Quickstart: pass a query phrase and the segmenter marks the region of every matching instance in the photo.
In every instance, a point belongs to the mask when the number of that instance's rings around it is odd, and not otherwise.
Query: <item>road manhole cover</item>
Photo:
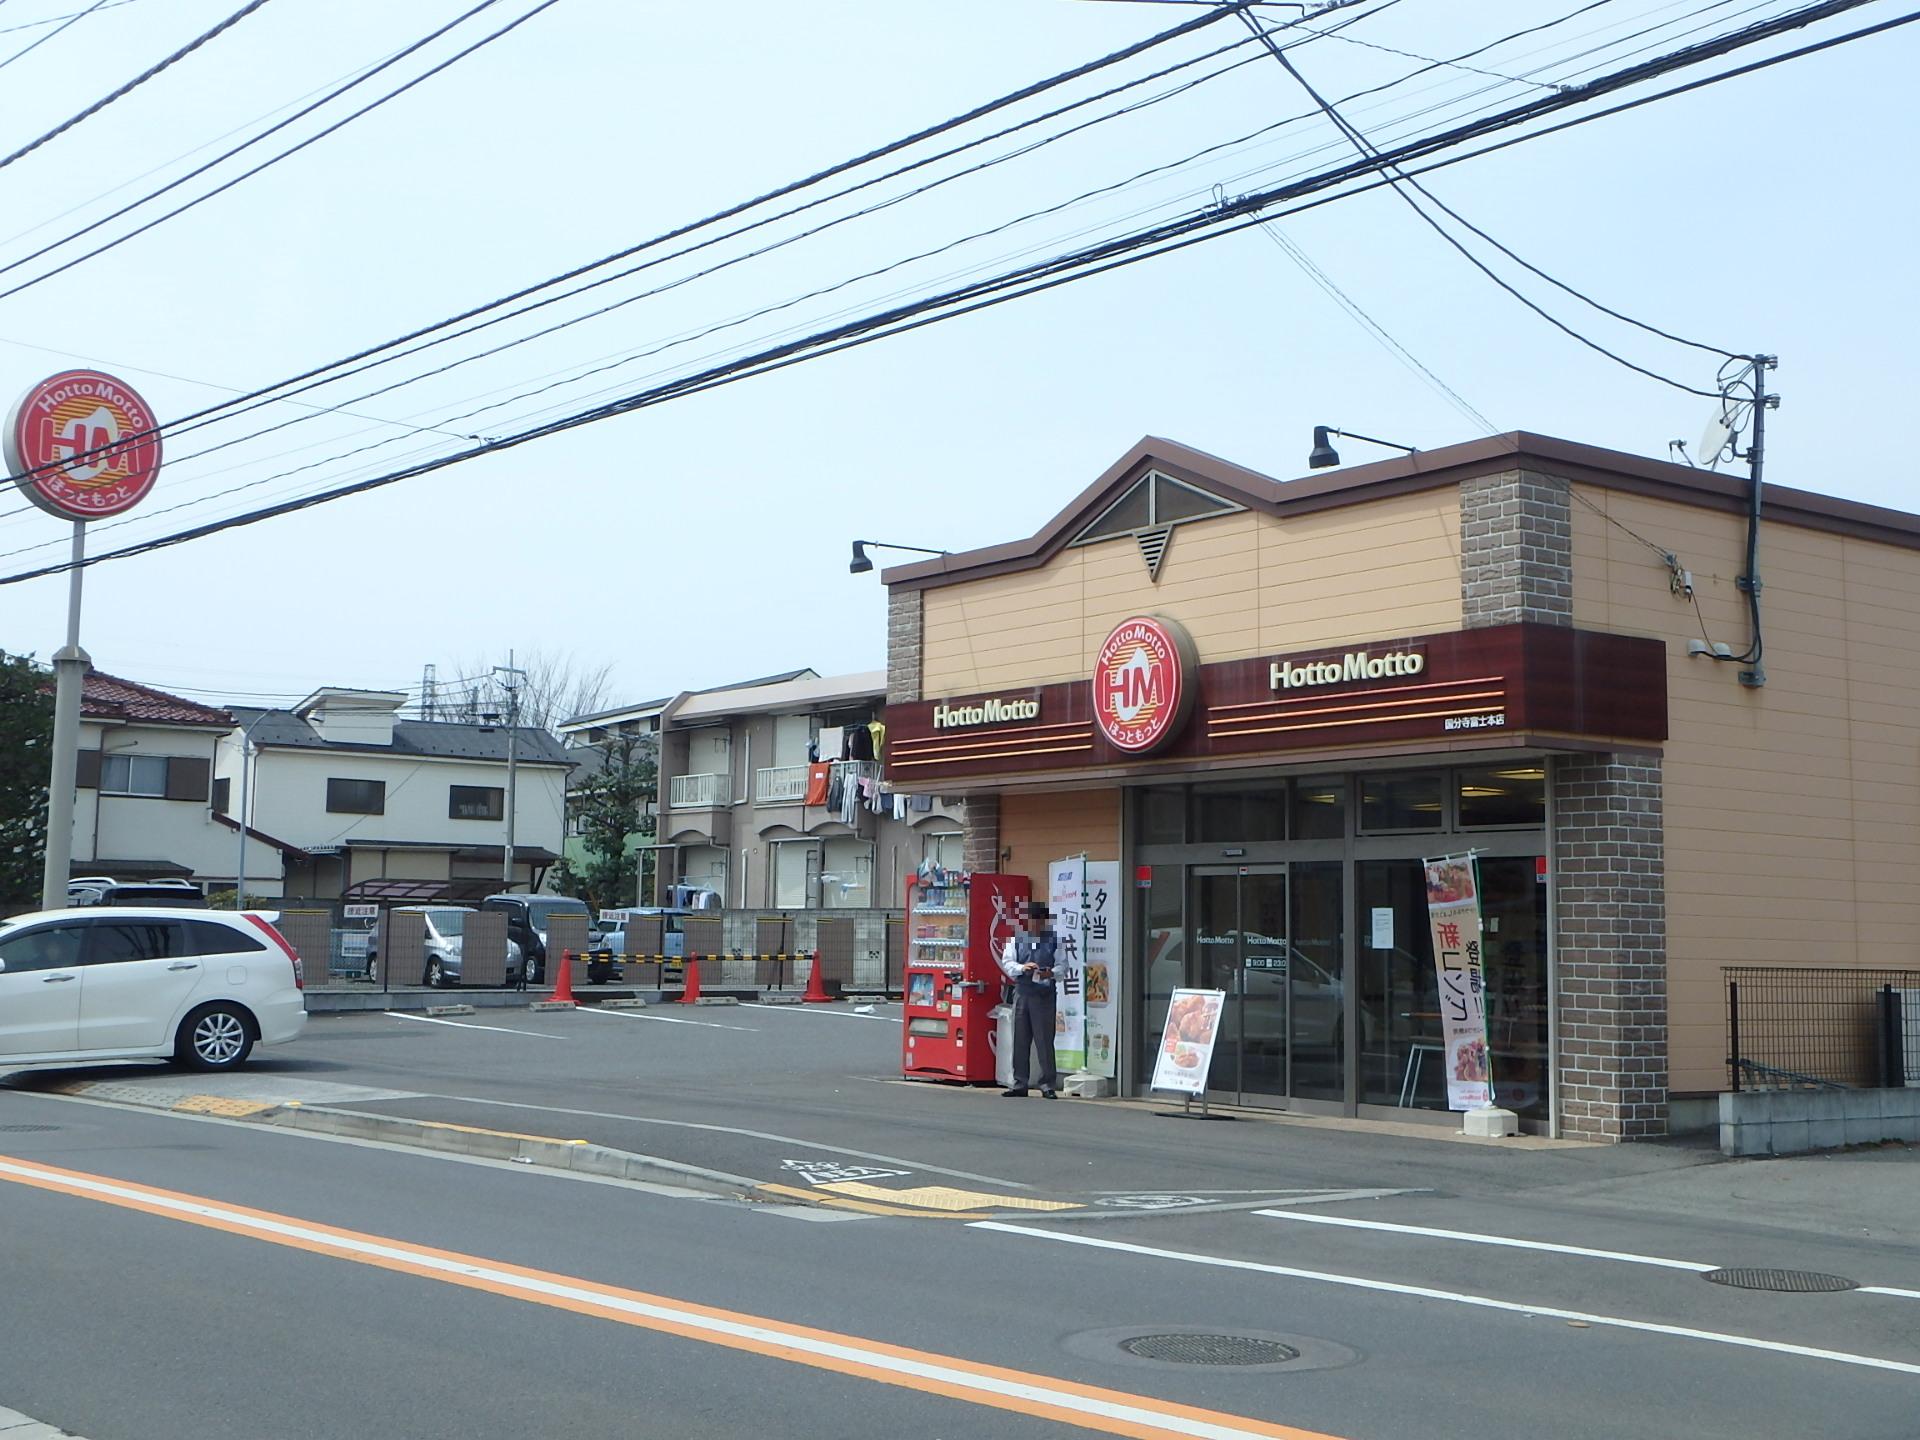
[[[1239,1335],[1195,1333],[1165,1333],[1135,1336],[1121,1341],[1120,1348],[1132,1355],[1146,1359],[1185,1364],[1222,1366],[1272,1365],[1298,1359],[1300,1350],[1275,1341]]]
[[[1838,1276],[1816,1272],[1762,1268],[1727,1268],[1707,1272],[1701,1277],[1711,1283],[1744,1289],[1799,1293],[1819,1293],[1844,1291],[1858,1288],[1857,1282]]]
[[[0,1133],[39,1133],[56,1131],[59,1127],[54,1125],[46,1124],[18,1123],[0,1125]]]

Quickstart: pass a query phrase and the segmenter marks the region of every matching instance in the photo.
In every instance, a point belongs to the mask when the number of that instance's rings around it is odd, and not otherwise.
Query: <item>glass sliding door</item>
[[[1253,1104],[1285,1099],[1291,1094],[1292,954],[1289,942],[1288,879],[1285,866],[1194,867],[1190,873],[1194,957],[1188,968],[1190,986],[1224,991],[1226,999],[1209,1076],[1209,1090],[1228,1100]]]

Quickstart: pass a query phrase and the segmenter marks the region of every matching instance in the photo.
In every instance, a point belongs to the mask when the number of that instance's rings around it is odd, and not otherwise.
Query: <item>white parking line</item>
[[[418,1022],[515,1034],[559,1041],[565,1037],[545,1033],[520,1030],[509,1027],[491,1026],[395,1011],[388,1012],[391,1018]]]
[[[835,1015],[847,1018],[856,1018],[881,1021],[885,1023],[898,1023],[900,1017],[846,1010],[824,1010],[802,1004],[784,1005],[777,1005],[752,1002],[741,1002],[743,1008],[750,1008],[824,1015]]]
[[[1860,1293],[1886,1295],[1903,1298],[1920,1299],[1920,1290],[1895,1287],[1863,1286],[1858,1288]]]
[[[698,1021],[687,1018],[647,1014],[634,1011],[610,1011],[592,1007],[582,1007],[574,1013],[601,1015],[607,1018],[644,1020],[705,1028],[714,1028],[751,1033],[760,1033],[752,1027],[740,1027],[711,1022]]]
[[[968,1227],[1217,1268],[1254,1272],[1537,1317],[1549,1317],[1587,1324],[1690,1339],[1920,1376],[1920,1364],[1693,1328],[1503,1300],[1473,1294],[1160,1248],[998,1221],[974,1221]]]
[[[1276,1209],[1263,1209],[1253,1212],[1262,1217],[1465,1242],[1493,1246],[1519,1248],[1591,1258],[1612,1260],[1703,1273],[1722,1267],[1712,1264],[1513,1238],[1477,1233]]]

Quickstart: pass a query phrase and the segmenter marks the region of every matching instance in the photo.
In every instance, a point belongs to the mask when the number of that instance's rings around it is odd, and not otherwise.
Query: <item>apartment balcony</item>
[[[671,809],[723,808],[731,804],[731,776],[708,772],[671,777],[669,804]]]
[[[802,764],[761,768],[755,771],[754,799],[755,805],[795,805],[804,802],[809,776],[809,765]]]

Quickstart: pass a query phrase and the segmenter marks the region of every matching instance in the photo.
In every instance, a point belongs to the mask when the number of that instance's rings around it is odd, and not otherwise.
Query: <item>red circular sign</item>
[[[1149,616],[1135,616],[1121,622],[1109,635],[1098,653],[1092,679],[1094,719],[1103,736],[1116,748],[1131,754],[1143,754],[1158,748],[1176,733],[1187,717],[1192,699],[1193,646],[1182,628],[1173,622]]]
[[[33,386],[20,400],[8,420],[4,436],[5,458],[17,485],[34,504],[52,514],[83,521],[120,514],[136,505],[152,488],[161,462],[161,445],[152,411],[136,392],[114,377],[90,369],[58,373]]]

